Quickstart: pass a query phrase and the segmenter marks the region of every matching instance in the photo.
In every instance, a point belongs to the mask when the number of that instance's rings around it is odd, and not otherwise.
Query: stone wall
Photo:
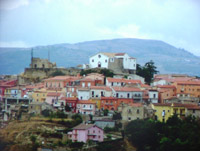
[[[30,68],[55,68],[56,67],[56,63],[52,63],[48,61],[50,60],[46,59],[34,58],[31,60]]]
[[[114,62],[110,62],[110,61],[109,59],[108,69],[110,69],[114,71],[114,73],[122,73],[123,67],[123,59],[120,59],[114,58]]]
[[[34,82],[38,82],[42,80],[43,79],[50,77],[52,73],[57,72],[55,71],[60,71],[67,75],[76,76],[79,72],[80,74],[80,69],[70,68],[43,68],[45,69],[41,68],[25,68],[25,72],[21,75],[18,76],[19,84],[24,84]]]

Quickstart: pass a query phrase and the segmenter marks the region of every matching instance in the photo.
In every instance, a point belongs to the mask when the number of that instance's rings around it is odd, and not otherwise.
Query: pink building
[[[89,115],[89,114],[94,115],[96,110],[96,103],[89,100],[80,100],[82,101],[78,101],[76,105],[76,113],[79,113]]]
[[[97,141],[98,142],[102,142],[104,139],[104,133],[103,129],[102,129],[98,127],[94,124],[83,124],[83,123],[73,128],[73,131],[69,132],[68,133],[68,138],[72,140],[74,142],[82,142],[86,143],[89,140]]]
[[[61,94],[62,93],[54,92],[48,92],[47,94],[46,101],[47,103],[52,105],[56,102],[62,97]]]

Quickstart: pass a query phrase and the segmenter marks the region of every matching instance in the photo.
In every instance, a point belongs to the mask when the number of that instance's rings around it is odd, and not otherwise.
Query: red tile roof
[[[200,85],[200,81],[180,81],[175,83],[179,84],[177,85]]]
[[[123,79],[111,78],[107,78],[108,82],[120,82],[134,84],[141,84],[141,81],[139,80],[135,80]]]
[[[48,91],[47,96],[60,96],[61,94],[62,93],[54,92],[49,92]]]
[[[142,92],[142,90],[138,88],[128,87],[112,87],[115,91],[120,92],[118,91],[123,92]]]
[[[126,54],[124,53],[116,53],[115,56],[124,56]]]
[[[71,97],[69,98],[65,98],[67,102],[68,101],[75,101],[79,99],[75,97]]]
[[[89,88],[93,89],[104,90],[108,91],[112,91],[111,88],[110,88],[106,86],[92,86]]]
[[[87,82],[91,82],[95,81],[95,80],[88,78],[83,78],[85,79],[81,79],[80,81]]]
[[[84,124],[82,123],[72,129],[77,130],[86,130],[92,127],[98,127],[100,130],[101,128],[100,129],[99,127],[94,124]]]
[[[171,88],[175,89],[176,87],[173,85],[159,85],[156,87],[161,88]]]

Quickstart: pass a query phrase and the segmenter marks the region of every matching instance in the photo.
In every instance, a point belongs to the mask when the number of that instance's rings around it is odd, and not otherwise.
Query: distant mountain
[[[200,58],[185,50],[177,48],[162,41],[155,40],[151,40],[137,39],[127,38],[129,39],[121,39],[105,40],[91,41],[72,44],[67,43],[44,46],[38,46],[33,48],[34,57],[48,58],[48,51],[50,51],[50,61],[56,62],[58,67],[75,67],[79,64],[88,63],[89,61],[89,57],[96,53],[101,52],[126,52],[131,56],[137,58],[137,62],[142,65],[148,61],[153,60],[161,73],[179,73],[184,74],[195,75],[200,76]],[[24,68],[29,66],[31,59],[31,48],[0,48],[0,74],[18,74],[24,71]]]

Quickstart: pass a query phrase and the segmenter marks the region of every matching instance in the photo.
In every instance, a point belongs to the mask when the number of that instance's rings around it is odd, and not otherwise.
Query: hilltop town
[[[25,150],[41,150],[45,148],[52,150],[76,150],[80,149],[107,150],[100,147],[117,143],[122,147],[112,149],[119,150],[136,150],[135,146],[131,145],[126,136],[126,128],[130,121],[151,119],[155,121],[166,122],[176,115],[180,120],[189,117],[200,118],[200,79],[196,77],[180,74],[155,74],[149,81],[137,73],[137,58],[126,53],[108,53],[100,52],[88,58],[88,64],[83,64],[73,68],[61,68],[57,67],[56,63],[52,63],[47,59],[31,58],[31,62],[29,67],[25,69],[23,73],[17,76],[1,76],[0,85],[0,139],[5,141],[4,147],[11,150],[20,150],[22,147]]]

